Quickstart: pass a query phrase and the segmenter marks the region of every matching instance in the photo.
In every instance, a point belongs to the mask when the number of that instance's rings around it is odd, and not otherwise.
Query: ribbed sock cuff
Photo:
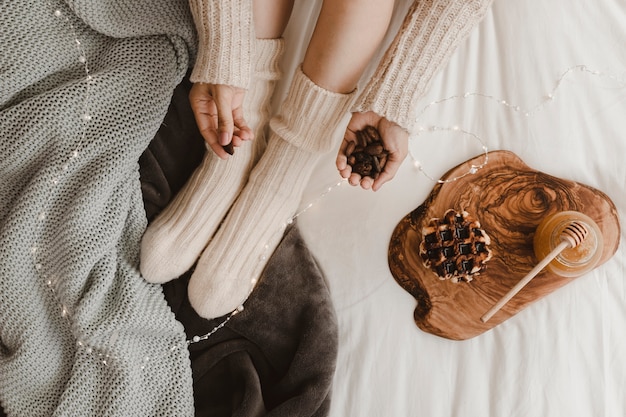
[[[276,80],[280,79],[282,72],[280,66],[280,61],[284,51],[284,38],[279,38],[275,39],[255,39],[255,65],[253,77],[264,80]]]
[[[330,151],[335,144],[334,131],[346,114],[354,99],[356,90],[347,94],[338,93],[327,90],[317,85],[303,73],[301,67],[298,67],[286,97],[277,116],[270,121],[270,126],[273,131],[286,141],[295,146],[309,152],[324,153]]]
[[[248,124],[253,130],[255,138],[253,145],[254,153],[252,159],[252,163],[258,159],[264,150],[266,145],[266,131],[268,122],[271,115],[271,99],[273,95],[276,82],[282,77],[282,72],[280,68],[280,62],[284,49],[284,41],[281,37],[277,39],[255,39],[255,70],[252,76],[251,83],[244,100],[244,116]]]

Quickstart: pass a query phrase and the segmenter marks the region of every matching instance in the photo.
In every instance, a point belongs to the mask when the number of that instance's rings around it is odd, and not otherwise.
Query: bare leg
[[[254,0],[253,5],[253,11],[255,30],[255,34],[258,39],[273,39],[281,37],[289,20],[293,8],[294,0]]]
[[[383,38],[389,25],[394,4],[394,0],[325,0],[323,4],[313,35],[305,55],[303,66],[303,72],[314,82],[325,89],[336,92],[347,93],[354,89],[365,68],[369,63]]]
[[[332,150],[342,138],[333,135],[348,112],[354,96],[353,92],[361,75],[377,48],[387,29],[393,6],[392,0],[325,0],[302,66],[298,68],[279,113],[270,121],[271,132],[267,149],[251,173],[248,182],[212,241],[202,255],[191,278],[189,286],[189,300],[197,312],[204,318],[217,317],[234,310],[244,302],[281,238],[287,224],[297,210],[303,191],[320,156]]]

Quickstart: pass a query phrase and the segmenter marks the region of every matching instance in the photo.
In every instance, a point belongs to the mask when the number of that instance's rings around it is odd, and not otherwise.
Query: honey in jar
[[[563,211],[548,216],[539,224],[535,232],[533,244],[535,254],[538,260],[544,259],[552,250],[562,242],[561,236],[564,230],[570,223],[575,221],[580,223],[589,230],[586,237],[578,246],[571,248],[566,248],[547,265],[546,269],[555,274],[565,277],[578,277],[593,269],[598,262],[602,254],[602,235],[598,226],[588,215],[575,211]]]

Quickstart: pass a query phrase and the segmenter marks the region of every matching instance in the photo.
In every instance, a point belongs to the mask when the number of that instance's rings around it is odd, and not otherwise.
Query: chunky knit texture
[[[198,54],[194,70],[190,78],[192,82],[200,82],[214,84],[224,84],[244,88],[248,87],[252,65],[252,53],[254,46],[254,28],[252,18],[252,0],[189,0],[199,39]]]
[[[284,52],[284,41],[281,37],[277,39],[256,39],[254,53],[254,70],[251,81],[252,84],[246,93],[244,100],[244,118],[254,132],[253,161],[256,162],[265,149],[267,142],[268,123],[271,115],[271,103],[276,83],[280,80],[282,73],[280,62]]]
[[[339,94],[324,89],[314,83],[298,68],[290,86],[287,96],[278,113],[270,122],[271,129],[268,147],[258,163],[252,171],[248,182],[215,236],[202,255],[191,278],[188,290],[191,304],[200,316],[207,318],[218,317],[234,309],[244,301],[254,282],[259,278],[270,256],[279,242],[290,218],[294,215],[312,171],[320,156],[334,149],[342,136],[333,134],[346,114],[355,94]],[[314,129],[321,125],[325,129]]]
[[[433,77],[448,61],[453,52],[483,17],[492,0],[421,0],[415,2],[411,7],[398,34],[384,56],[375,73],[358,98],[352,111],[373,111],[400,125],[412,133],[416,123],[414,112],[416,102],[424,95]]]
[[[0,21],[0,137],[0,402],[8,416],[193,416],[193,401],[190,366],[184,332],[165,302],[161,288],[146,283],[138,274],[139,242],[146,223],[140,187],[137,161],[162,122],[173,90],[187,70],[195,35],[188,7],[182,0],[50,1],[4,1]],[[80,62],[75,38],[81,42],[93,80],[88,93],[84,65]],[[88,108],[92,120],[87,124],[80,118]]]
[[[209,147],[202,162],[182,189],[168,206],[147,229],[142,240],[141,255],[141,271],[144,278],[152,283],[163,283],[179,277],[194,264],[220,224],[232,204],[247,181],[249,171],[265,147],[264,131],[270,115],[270,101],[275,84],[281,75],[278,65],[283,49],[283,39],[278,39],[256,40],[255,55],[255,69],[250,87],[245,96],[243,104],[247,123],[253,130],[256,139],[244,143],[241,147],[236,148],[235,153],[226,160],[222,160]]]

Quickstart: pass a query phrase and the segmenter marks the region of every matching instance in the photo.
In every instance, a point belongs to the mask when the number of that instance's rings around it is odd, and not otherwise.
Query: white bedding
[[[415,169],[409,157],[394,180],[377,193],[341,185],[319,198],[339,178],[334,165],[335,153],[322,160],[304,196],[303,206],[313,202],[312,207],[298,218],[303,235],[327,277],[339,319],[339,355],[333,391],[332,416],[425,416],[430,417],[471,416],[587,416],[622,417],[626,414],[626,110],[626,0],[496,0],[484,20],[455,53],[450,62],[436,78],[426,97],[417,105],[421,108],[433,101],[469,92],[488,94],[523,108],[520,112],[485,98],[455,99],[429,108],[420,119],[421,125],[457,126],[481,136],[490,150],[506,149],[514,152],[532,168],[566,179],[578,181],[604,191],[616,204],[622,225],[620,248],[614,257],[607,263],[544,298],[490,331],[467,341],[451,341],[419,330],[412,320],[415,300],[394,281],[386,262],[389,238],[398,221],[422,202],[435,184]],[[479,141],[451,132],[423,135],[411,141],[412,152],[430,175],[437,178],[457,164],[482,152]],[[298,2],[286,34],[288,52],[284,67],[288,75],[300,61],[321,1]],[[528,118],[522,113],[543,101],[565,71],[580,63],[601,74],[573,70],[565,76],[553,99]],[[410,1],[401,0],[387,42],[391,40]],[[284,91],[290,77],[285,77],[280,86]]]

